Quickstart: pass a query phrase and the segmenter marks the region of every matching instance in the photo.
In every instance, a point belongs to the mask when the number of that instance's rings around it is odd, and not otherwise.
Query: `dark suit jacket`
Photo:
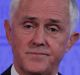
[[[1,74],[2,75],[11,75],[11,67],[13,66],[10,66],[6,71]],[[61,75],[59,72],[58,75]]]
[[[12,64],[8,69],[1,74],[2,75],[11,75],[11,70]]]

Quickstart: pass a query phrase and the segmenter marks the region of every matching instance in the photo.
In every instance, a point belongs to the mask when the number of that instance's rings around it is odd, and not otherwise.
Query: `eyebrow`
[[[61,21],[57,19],[49,19],[50,22],[55,23],[61,23]]]
[[[35,20],[39,19],[36,17],[26,16],[21,19],[24,19]]]
[[[46,19],[53,23],[60,23],[62,22],[58,19],[48,18],[50,19]],[[39,18],[30,16],[26,16],[21,19],[27,19],[35,21],[33,20],[39,20],[37,19]]]

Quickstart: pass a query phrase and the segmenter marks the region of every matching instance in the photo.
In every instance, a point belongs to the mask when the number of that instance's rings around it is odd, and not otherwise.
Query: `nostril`
[[[44,44],[42,43],[40,44],[37,45],[39,46],[44,46]]]
[[[42,46],[46,46],[42,43],[35,43],[34,41],[33,46],[39,47]]]

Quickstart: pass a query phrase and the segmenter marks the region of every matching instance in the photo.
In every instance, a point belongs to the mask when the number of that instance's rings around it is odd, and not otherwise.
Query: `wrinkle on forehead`
[[[31,12],[36,13],[34,12],[41,13],[54,14],[55,14],[55,13],[60,15],[61,14],[69,16],[69,0],[21,0],[20,3],[19,9],[17,10],[24,12]],[[33,10],[34,10],[34,11],[33,12]]]
[[[70,15],[69,12],[69,2],[71,1],[67,0],[20,0],[20,2],[19,9],[16,11],[19,11],[15,14],[20,17],[22,16],[20,15],[25,15],[23,16],[28,15],[35,17],[33,16],[38,17],[36,16],[40,17],[44,18],[42,17],[49,18],[53,18],[51,17],[61,19],[64,21],[66,21],[66,23],[70,22],[68,21],[70,16],[68,15]]]
[[[39,14],[48,15],[52,15],[53,13],[53,17],[55,15],[60,15],[65,17],[66,15],[66,18],[69,17],[69,0],[21,0],[20,3],[18,11],[18,13],[25,14],[29,14],[27,13],[31,14],[29,13],[33,14],[31,13],[36,14],[34,13]]]
[[[54,7],[59,8],[65,9],[69,9],[69,0],[21,0],[20,4],[22,7],[26,7],[23,9],[27,8],[31,8],[36,9],[37,8],[44,9],[46,8],[47,10],[54,9]],[[37,9],[37,10],[38,10],[39,9]]]

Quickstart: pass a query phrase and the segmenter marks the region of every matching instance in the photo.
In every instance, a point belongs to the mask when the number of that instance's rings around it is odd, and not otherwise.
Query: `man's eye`
[[[54,26],[50,26],[52,27],[48,27],[48,30],[51,32],[57,32],[58,31],[58,27]]]
[[[33,24],[31,23],[25,23],[24,26],[25,28],[29,28],[27,29],[33,28]]]
[[[53,28],[48,29],[52,32],[58,31],[56,30],[58,29]]]

